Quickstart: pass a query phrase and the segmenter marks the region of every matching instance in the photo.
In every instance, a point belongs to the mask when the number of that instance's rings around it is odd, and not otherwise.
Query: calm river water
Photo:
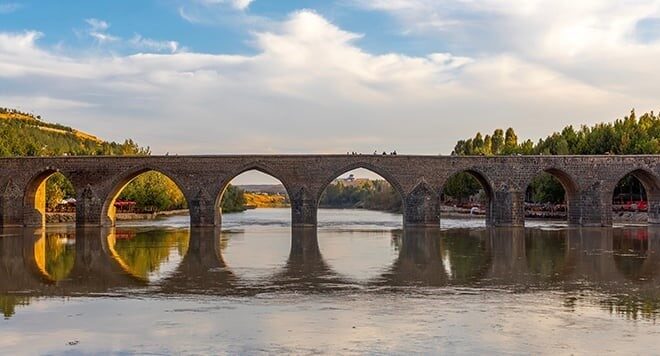
[[[0,303],[5,319],[0,321],[0,353],[5,354],[137,353],[146,354],[288,353],[303,354],[415,353],[598,354],[656,354],[660,345],[660,229],[641,227],[570,229],[559,224],[539,223],[524,229],[487,229],[481,220],[445,220],[441,229],[402,229],[400,215],[360,210],[320,210],[318,229],[290,229],[288,209],[260,209],[224,216],[222,230],[188,228],[187,217],[173,217],[155,222],[129,222],[111,230],[79,230],[64,226],[35,230],[3,230],[0,236]]]

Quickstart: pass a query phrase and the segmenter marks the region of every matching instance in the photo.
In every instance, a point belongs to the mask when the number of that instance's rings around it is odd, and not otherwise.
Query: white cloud
[[[255,0],[194,0],[194,2],[200,3],[206,5],[229,5],[234,8],[238,10],[246,10],[249,6]]]
[[[179,43],[176,41],[161,41],[145,38],[138,34],[136,34],[128,41],[132,46],[138,49],[144,49],[159,52],[166,52],[175,53],[181,49]]]
[[[84,21],[89,25],[91,30],[94,31],[104,31],[108,29],[109,28],[109,24],[105,21],[93,18],[89,18]]]
[[[653,109],[660,89],[660,73],[649,71],[653,58],[636,57],[639,73],[618,81],[597,77],[607,73],[608,66],[584,62],[586,75],[570,75],[537,61],[511,53],[490,55],[460,56],[447,52],[411,57],[398,53],[374,54],[359,48],[363,35],[344,31],[313,11],[298,11],[269,31],[261,31],[254,34],[255,55],[245,56],[179,52],[162,54],[102,55],[66,57],[38,46],[39,33],[0,34],[0,78],[11,91],[0,98],[2,106],[12,106],[9,96],[21,98],[25,110],[30,98],[49,98],[51,104],[39,108],[43,117],[71,125],[109,139],[130,137],[160,153],[332,152],[396,150],[401,153],[448,153],[457,139],[474,134],[474,130],[491,131],[497,127],[516,127],[520,137],[544,135],[568,123],[585,123],[612,119],[635,106],[639,111]],[[135,42],[147,48],[146,40],[138,35]],[[161,44],[162,50],[171,51],[174,47]]]
[[[476,0],[472,1],[454,0],[354,0],[360,6],[389,13],[400,21],[402,33],[425,37],[433,41],[440,41],[450,51],[491,58],[501,55],[511,55],[526,61],[533,62],[596,87],[605,87],[613,91],[622,91],[632,95],[639,92],[638,87],[640,80],[649,90],[656,85],[647,85],[649,80],[656,81],[660,79],[655,63],[660,53],[660,42],[655,40],[647,33],[640,32],[639,24],[646,25],[646,30],[660,15],[660,0],[615,1],[611,0],[583,0],[578,2],[567,0],[533,0],[522,2],[515,0]],[[646,96],[651,93],[641,93]]]
[[[259,28],[264,28],[272,22],[268,19],[258,15],[252,14],[247,10],[254,0],[182,0],[178,9],[179,16],[186,21],[194,24],[213,25],[226,25],[234,27],[248,26],[252,29]]]
[[[17,3],[0,3],[0,14],[9,14],[14,12],[21,8],[21,4]]]
[[[87,31],[87,34],[94,39],[97,43],[102,44],[110,42],[115,42],[120,40],[120,38],[109,34],[106,32],[110,26],[107,22],[94,18],[90,18],[85,20],[89,27]]]

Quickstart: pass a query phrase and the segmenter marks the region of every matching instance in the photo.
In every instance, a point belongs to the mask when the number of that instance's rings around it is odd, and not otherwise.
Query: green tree
[[[443,191],[444,197],[450,197],[456,200],[460,203],[465,203],[468,198],[478,193],[483,188],[475,177],[469,173],[465,172],[461,172],[449,178],[445,184]]]
[[[497,155],[501,153],[504,147],[505,137],[504,138],[504,133],[502,129],[496,129],[493,134],[492,139],[492,154]]]
[[[507,154],[511,154],[516,152],[518,147],[518,139],[513,128],[508,128],[506,131],[505,136],[504,153]]]
[[[224,192],[222,196],[221,203],[222,211],[223,213],[240,212],[246,210],[244,192],[243,190],[237,187],[232,185],[228,185]]]

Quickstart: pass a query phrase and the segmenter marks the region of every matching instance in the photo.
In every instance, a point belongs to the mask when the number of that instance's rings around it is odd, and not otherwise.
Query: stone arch
[[[476,167],[470,167],[468,168],[454,171],[447,175],[447,176],[443,182],[439,191],[443,193],[449,179],[460,173],[467,173],[476,179],[480,184],[485,194],[486,200],[485,209],[486,225],[492,225],[494,218],[493,212],[494,196],[493,182],[484,171]]]
[[[284,179],[284,176],[271,167],[259,161],[252,161],[237,168],[233,170],[233,172],[225,177],[214,191],[214,195],[210,198],[213,202],[214,226],[220,226],[222,221],[222,199],[225,192],[232,180],[244,173],[252,171],[256,171],[269,176],[279,181],[283,185],[287,195],[291,201],[292,199],[296,192],[292,190],[291,183]],[[294,207],[294,203],[292,200],[291,202],[292,210]]]
[[[569,173],[563,169],[552,166],[545,168],[539,169],[528,177],[521,188],[523,189],[527,189],[531,183],[533,179],[543,173],[549,174],[559,182],[564,190],[565,194],[565,200],[567,212],[567,222],[572,225],[579,225],[581,216],[580,205],[580,198],[579,193],[580,189],[576,179]]]
[[[183,194],[189,209],[191,205],[191,197],[188,191],[182,188],[185,187],[177,177],[176,175],[166,169],[155,167],[148,165],[142,165],[128,170],[115,177],[110,184],[109,192],[102,197],[100,197],[103,201],[101,210],[100,225],[103,226],[115,226],[115,209],[113,204],[126,186],[134,179],[146,172],[154,171],[164,175],[173,181]]]
[[[218,189],[216,191],[215,206],[219,213],[219,209],[221,205],[222,197],[226,189],[233,179],[244,173],[251,171],[256,171],[271,176],[280,182],[284,187],[288,196],[292,196],[293,191],[291,189],[289,182],[282,178],[283,176],[267,165],[257,161],[243,165],[225,178],[221,182]]]
[[[380,176],[384,179],[395,189],[402,201],[403,201],[406,195],[402,186],[398,180],[389,172],[384,168],[365,162],[356,162],[343,166],[340,168],[335,170],[324,178],[317,190],[315,197],[318,204],[323,193],[333,180],[350,171],[361,168],[366,169]]]
[[[69,174],[69,173],[53,167],[49,167],[30,177],[23,192],[23,226],[40,227],[45,226],[46,218],[46,183],[49,177],[57,173],[61,173],[73,185],[76,193],[80,193],[80,189],[74,185],[74,181]]]
[[[642,185],[646,193],[648,209],[648,224],[660,224],[660,177],[653,172],[645,168],[635,168],[637,169],[630,170],[615,178],[612,182],[607,191],[608,195],[607,203],[611,206],[614,191],[619,183],[627,176],[630,175],[636,178]],[[606,211],[612,210],[611,208]]]

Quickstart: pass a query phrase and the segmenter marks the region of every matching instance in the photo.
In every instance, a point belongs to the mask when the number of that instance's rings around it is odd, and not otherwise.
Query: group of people
[[[384,151],[383,150],[382,155],[397,155],[397,154],[396,150],[393,151],[389,153],[388,153]],[[347,155],[360,155],[362,154],[354,151],[350,151],[352,152],[347,152]],[[376,149],[373,154],[374,155],[378,155],[378,151]]]

